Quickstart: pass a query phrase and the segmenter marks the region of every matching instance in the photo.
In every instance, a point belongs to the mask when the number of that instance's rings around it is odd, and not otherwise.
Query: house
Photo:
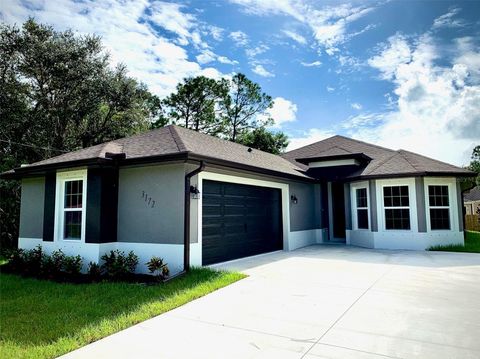
[[[476,186],[466,193],[464,193],[464,203],[465,211],[466,215],[480,215],[480,186]]]
[[[343,243],[370,248],[423,250],[435,244],[463,244],[463,229],[461,191],[456,178],[473,175],[469,171],[404,150],[396,151],[341,136],[335,136],[278,156],[172,125],[135,136],[112,141],[21,167],[2,174],[3,178],[21,179],[22,183],[19,248],[31,248],[41,244],[47,252],[61,248],[66,254],[81,254],[85,262],[98,261],[103,253],[115,249],[126,251],[133,250],[140,258],[140,271],[146,271],[144,264],[153,255],[163,257],[174,272],[190,265],[205,265],[282,249],[287,251],[317,243]]]

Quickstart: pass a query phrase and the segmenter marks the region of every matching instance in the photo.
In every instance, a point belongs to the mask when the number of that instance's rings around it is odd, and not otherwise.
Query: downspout
[[[205,169],[205,164],[202,160],[199,167],[191,172],[185,175],[184,202],[184,267],[183,272],[189,271],[190,267],[190,183],[191,178],[201,172]]]

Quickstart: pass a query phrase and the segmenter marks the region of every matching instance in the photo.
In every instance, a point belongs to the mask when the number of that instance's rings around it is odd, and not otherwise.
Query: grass
[[[465,245],[452,245],[434,246],[429,248],[430,251],[440,251],[461,252],[480,253],[480,232],[466,231]]]
[[[230,272],[216,271],[205,268],[195,268],[185,275],[160,285],[148,286],[126,283],[64,284],[27,278],[6,274],[0,274],[0,355],[5,358],[52,358],[66,353],[152,317],[163,313],[232,283],[243,278],[243,274]]]

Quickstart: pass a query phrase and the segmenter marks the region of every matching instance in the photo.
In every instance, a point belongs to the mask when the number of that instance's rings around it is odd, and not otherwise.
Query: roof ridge
[[[185,144],[182,140],[181,137],[177,131],[177,129],[175,125],[168,125],[164,127],[167,127],[172,137],[172,138],[176,145],[178,149],[178,151],[182,152],[184,151],[188,151],[188,150]]]
[[[374,171],[379,168],[393,158],[398,155],[397,151],[394,151],[394,153],[382,160],[377,162],[377,164],[372,166],[370,170],[369,168],[369,173],[370,173]]]
[[[309,148],[310,147],[319,143],[336,137],[341,137],[338,135],[335,135],[331,136],[322,140],[300,147],[284,153],[284,155],[297,151],[301,149]]]
[[[367,145],[371,147],[375,147],[380,149],[385,150],[392,152],[396,152],[395,150],[382,146],[374,144],[364,141],[348,137],[341,135],[337,135],[335,136],[340,137],[348,140],[353,141]]]

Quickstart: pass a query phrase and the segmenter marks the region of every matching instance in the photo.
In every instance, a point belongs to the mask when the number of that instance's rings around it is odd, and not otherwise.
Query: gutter
[[[185,175],[184,190],[184,266],[183,273],[188,272],[190,268],[190,192],[191,178],[201,172],[205,169],[205,161],[200,161],[199,167],[191,172],[190,172]]]

